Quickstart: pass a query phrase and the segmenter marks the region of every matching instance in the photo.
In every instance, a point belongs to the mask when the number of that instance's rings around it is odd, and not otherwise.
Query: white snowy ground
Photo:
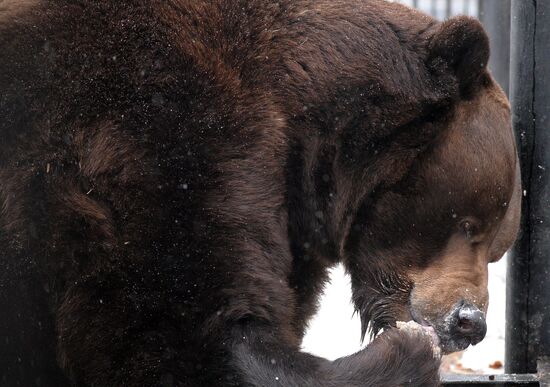
[[[349,276],[346,275],[342,266],[337,266],[331,272],[331,283],[326,287],[319,311],[311,323],[302,345],[304,351],[327,358],[332,359],[351,354],[361,349],[360,338],[360,322],[358,316],[353,314]],[[489,287],[490,301],[487,319],[488,329],[486,338],[481,343],[474,347],[470,347],[460,355],[455,355],[447,360],[451,372],[467,373],[471,372],[480,373],[502,373],[504,369],[493,369],[488,366],[498,361],[504,364],[504,331],[506,256],[499,261],[489,265]]]

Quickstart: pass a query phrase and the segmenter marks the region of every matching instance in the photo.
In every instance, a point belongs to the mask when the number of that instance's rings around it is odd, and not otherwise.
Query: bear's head
[[[521,202],[520,173],[514,138],[510,122],[510,110],[506,97],[490,76],[486,69],[489,53],[488,40],[480,24],[472,18],[459,17],[438,25],[427,45],[427,63],[437,71],[449,73],[456,84],[457,97],[438,137],[414,162],[402,179],[392,186],[375,194],[354,252],[364,258],[359,268],[351,270],[355,301],[361,315],[364,333],[369,325],[374,332],[399,320],[414,320],[421,324],[432,326],[438,334],[443,352],[447,353],[463,349],[482,340],[486,332],[485,314],[488,306],[488,264],[499,260],[514,241],[518,232]]]

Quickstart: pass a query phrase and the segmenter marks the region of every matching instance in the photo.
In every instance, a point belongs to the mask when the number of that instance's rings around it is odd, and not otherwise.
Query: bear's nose
[[[454,317],[455,325],[452,329],[454,335],[460,336],[469,339],[472,345],[474,345],[482,341],[486,334],[487,328],[485,317],[485,314],[474,305],[468,303],[464,303],[454,311]]]

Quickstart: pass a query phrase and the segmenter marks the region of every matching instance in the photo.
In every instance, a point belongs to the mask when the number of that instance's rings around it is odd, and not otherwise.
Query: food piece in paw
[[[396,327],[400,330],[413,333],[417,333],[426,335],[430,337],[432,344],[432,348],[435,358],[441,358],[441,350],[439,346],[439,339],[436,333],[434,328],[430,326],[424,326],[412,320],[407,322],[399,321],[396,322]]]

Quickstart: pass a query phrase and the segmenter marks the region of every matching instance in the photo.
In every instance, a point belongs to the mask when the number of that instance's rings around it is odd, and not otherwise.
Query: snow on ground
[[[350,277],[346,275],[342,266],[339,265],[331,270],[331,282],[326,288],[320,304],[320,309],[310,324],[307,332],[302,344],[304,351],[333,360],[339,357],[349,355],[361,349],[360,341],[361,327],[359,317],[355,315],[351,300]]]
[[[360,338],[360,324],[359,317],[355,315],[351,300],[350,279],[345,273],[343,267],[340,265],[331,270],[331,283],[326,288],[320,304],[320,309],[312,321],[304,339],[302,347],[307,352],[333,360],[339,357],[351,354],[361,349]],[[502,373],[503,369],[493,369],[488,366],[499,362],[504,363],[504,331],[506,256],[498,262],[489,265],[489,287],[490,301],[487,319],[488,328],[487,335],[483,342],[474,347],[470,347],[463,353],[449,357],[445,362],[446,366],[441,372],[478,373]]]

